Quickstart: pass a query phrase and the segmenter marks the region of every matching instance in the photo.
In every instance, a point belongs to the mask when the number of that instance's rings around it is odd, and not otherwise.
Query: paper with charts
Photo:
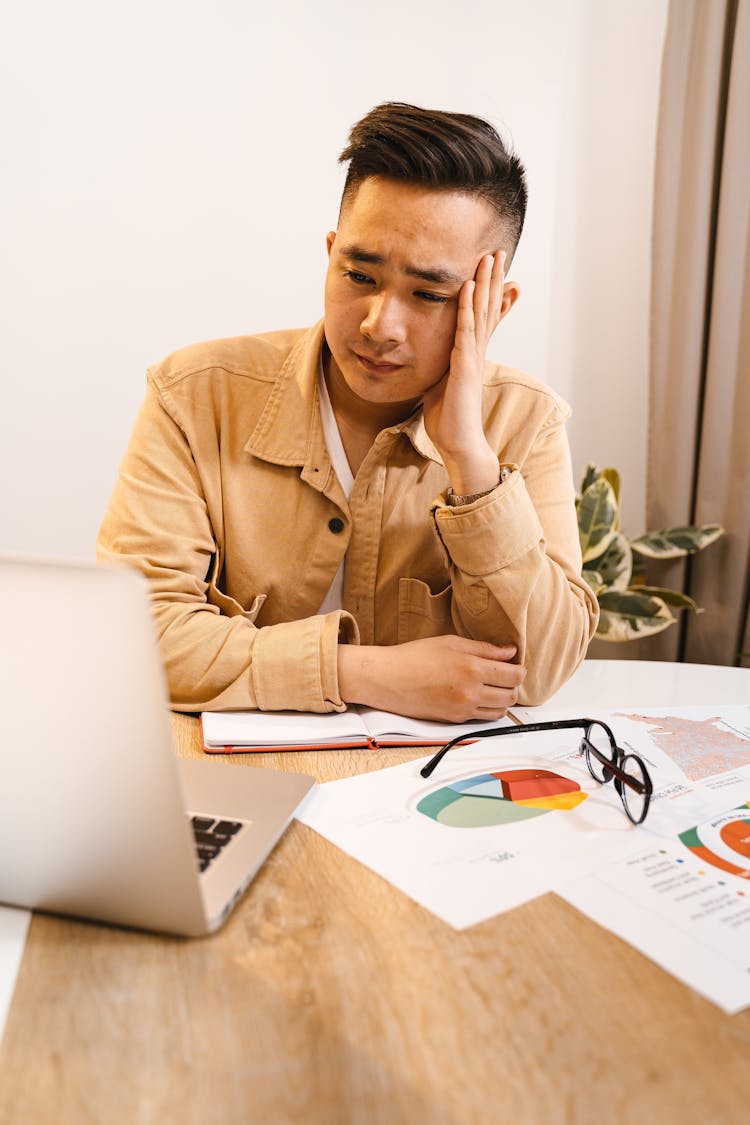
[[[427,758],[319,786],[299,818],[457,929],[467,927],[552,889],[729,1012],[750,1006],[750,706],[700,707],[588,714],[609,723],[624,750],[638,754],[646,761],[655,787],[648,819],[637,828],[628,821],[613,785],[598,785],[579,754],[580,731],[523,733],[453,749],[427,780],[418,771]],[[536,710],[534,719],[569,717]]]

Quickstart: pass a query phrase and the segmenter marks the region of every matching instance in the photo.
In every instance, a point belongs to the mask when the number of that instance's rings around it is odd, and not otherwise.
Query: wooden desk
[[[748,1121],[750,1102],[750,1009],[732,1019],[551,894],[463,933],[454,931],[310,830],[294,822],[225,928],[208,940],[182,941],[35,914],[0,1055],[0,1121],[4,1125],[54,1123],[264,1123],[368,1125],[495,1123],[736,1123]],[[313,773],[321,781],[408,760],[409,752],[338,752],[236,757],[236,769],[264,765]],[[750,699],[750,673],[711,669],[706,675],[723,680],[726,702]],[[199,755],[197,720],[177,715],[174,724],[181,755]],[[580,682],[585,688],[599,673],[585,664]]]

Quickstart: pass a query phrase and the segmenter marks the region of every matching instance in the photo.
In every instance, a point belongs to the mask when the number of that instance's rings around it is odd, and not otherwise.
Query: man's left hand
[[[493,255],[486,255],[479,262],[474,279],[466,281],[460,290],[456,330],[449,368],[442,380],[423,395],[425,429],[443,458],[453,490],[459,495],[490,490],[499,482],[498,458],[485,438],[482,416],[482,387],[487,346],[493,333],[512,301],[504,309],[506,252],[500,251]]]

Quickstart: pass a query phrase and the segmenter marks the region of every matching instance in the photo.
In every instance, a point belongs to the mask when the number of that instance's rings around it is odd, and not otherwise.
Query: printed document
[[[457,929],[470,926],[552,889],[729,1012],[750,1005],[750,706],[722,706],[589,715],[608,723],[624,751],[644,758],[655,788],[645,824],[635,827],[627,818],[613,784],[600,785],[590,775],[579,752],[581,734],[574,730],[528,733],[456,747],[426,780],[418,772],[428,758],[320,786],[299,818]],[[536,712],[534,720],[565,717]]]

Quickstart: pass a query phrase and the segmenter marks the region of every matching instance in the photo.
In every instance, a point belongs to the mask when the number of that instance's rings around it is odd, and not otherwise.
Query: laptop
[[[165,679],[157,646],[146,581],[142,575],[125,567],[0,556],[0,580],[4,589],[0,657],[0,902],[138,928],[191,936],[205,934],[220,927],[284,831],[314,781],[306,776],[233,763],[179,759],[174,751]]]

